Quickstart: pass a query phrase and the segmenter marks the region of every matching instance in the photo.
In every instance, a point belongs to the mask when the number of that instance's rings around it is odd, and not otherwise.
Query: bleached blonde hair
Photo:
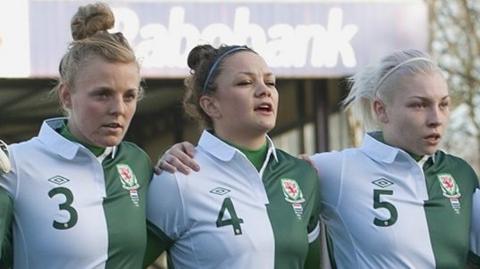
[[[372,106],[374,100],[378,99],[388,104],[392,101],[392,97],[394,92],[402,90],[398,85],[398,79],[408,79],[408,77],[421,73],[441,72],[439,66],[431,59],[429,55],[421,51],[413,49],[408,49],[395,52],[383,58],[377,63],[366,67],[349,78],[350,91],[348,95],[342,102],[346,109],[351,109],[355,118],[362,122],[366,131],[380,130],[380,126],[377,119]]]

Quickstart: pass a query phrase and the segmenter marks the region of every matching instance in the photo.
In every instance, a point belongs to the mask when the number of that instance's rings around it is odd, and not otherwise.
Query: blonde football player
[[[146,242],[145,204],[147,187],[152,175],[149,157],[134,144],[122,141],[136,110],[137,102],[141,94],[139,67],[133,51],[122,34],[106,32],[114,23],[113,13],[107,5],[99,3],[80,7],[71,22],[73,40],[61,61],[59,82],[55,89],[61,104],[69,116],[45,120],[38,135],[30,140],[9,146],[9,155],[12,166],[10,172],[0,176],[0,188],[8,192],[10,199],[1,199],[0,224],[6,227],[5,219],[13,215],[13,246],[14,268],[106,268],[142,268]],[[0,232],[9,228],[0,226]],[[2,262],[10,257],[1,257]]]

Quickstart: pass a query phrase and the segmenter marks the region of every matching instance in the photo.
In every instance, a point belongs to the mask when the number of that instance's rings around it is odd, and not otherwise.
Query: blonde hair
[[[427,54],[418,50],[409,49],[395,52],[385,57],[378,63],[374,65],[370,65],[349,78],[350,91],[348,95],[342,102],[346,109],[352,109],[353,115],[362,122],[365,130],[379,130],[380,127],[372,109],[372,103],[376,98],[388,103],[391,101],[392,96],[395,91],[401,90],[393,85],[393,81],[404,76],[411,76],[419,73],[442,72],[437,64],[433,62]]]
[[[95,3],[79,7],[76,13],[71,20],[71,32],[73,40],[61,60],[59,66],[59,77],[58,82],[52,91],[57,95],[60,85],[64,84],[72,86],[75,82],[76,74],[91,57],[100,57],[109,62],[116,63],[135,63],[139,66],[137,59],[134,52],[121,32],[115,33],[110,33],[106,31],[114,26],[114,17],[113,13],[108,5],[104,3]],[[142,96],[143,92],[141,86],[139,96]]]

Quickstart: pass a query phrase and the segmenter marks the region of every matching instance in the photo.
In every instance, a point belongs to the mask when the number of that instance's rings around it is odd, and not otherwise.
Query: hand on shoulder
[[[8,173],[11,169],[11,165],[8,154],[8,148],[6,144],[6,143],[1,140],[0,141],[0,174],[4,174]]]
[[[193,159],[195,152],[195,146],[187,141],[175,144],[171,147],[160,157],[155,166],[155,173],[158,175],[165,171],[172,173],[178,171],[186,175],[190,174],[190,169],[199,172],[200,168],[197,163]]]

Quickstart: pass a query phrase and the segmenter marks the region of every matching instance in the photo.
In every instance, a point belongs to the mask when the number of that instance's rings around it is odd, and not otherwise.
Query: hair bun
[[[96,3],[79,7],[76,13],[72,18],[71,23],[71,28],[72,36],[74,40],[80,40],[92,36],[96,33],[100,31],[106,31],[114,26],[114,15],[109,6],[103,3]]]
[[[216,49],[210,45],[208,44],[204,44],[206,45],[199,45],[193,48],[190,52],[187,59],[187,63],[189,67],[193,70],[197,70],[201,62],[205,59],[209,59],[213,56],[214,56]]]

